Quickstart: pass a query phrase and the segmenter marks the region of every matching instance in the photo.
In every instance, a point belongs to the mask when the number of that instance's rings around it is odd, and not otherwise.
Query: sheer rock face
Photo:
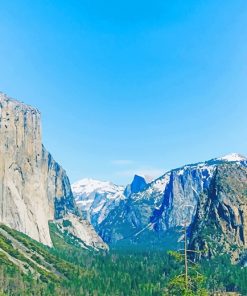
[[[147,187],[148,183],[146,181],[144,176],[135,175],[133,180],[131,184],[127,185],[124,192],[125,196],[131,196],[129,195],[134,194],[144,190]]]
[[[0,92],[0,222],[26,234],[36,240],[50,246],[52,245],[49,230],[48,221],[63,218],[66,214],[71,213],[76,214],[76,210],[69,180],[66,173],[60,165],[55,162],[50,153],[42,146],[40,112],[34,108],[9,98]],[[88,233],[95,236],[93,231]],[[97,237],[93,238],[97,241]]]
[[[225,164],[217,168],[207,193],[202,195],[199,202],[196,215],[191,227],[191,233],[190,248],[192,249],[204,251],[201,255],[196,254],[196,257],[204,256],[209,257],[221,253],[227,253],[231,254],[233,259],[239,259],[239,257],[247,248],[247,168],[236,164]]]
[[[68,177],[64,169],[54,160],[49,152],[43,147],[42,175],[44,179],[46,191],[46,195],[50,203],[54,208],[53,214],[53,218],[57,219],[61,218],[69,211],[75,212],[76,211],[73,194],[71,190],[70,182]]]
[[[48,182],[48,169],[46,176],[42,176],[42,171],[46,169],[41,140],[40,113],[35,109],[8,98],[1,94],[0,101],[0,183],[0,196],[1,200],[0,221],[15,229],[23,232],[31,237],[48,245],[51,245],[51,241],[47,221],[47,217],[52,220],[54,209],[52,204],[46,197],[46,193],[47,189],[43,181]]]

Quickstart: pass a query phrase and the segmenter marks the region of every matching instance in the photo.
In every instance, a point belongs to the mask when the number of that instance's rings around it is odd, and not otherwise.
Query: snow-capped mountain
[[[108,216],[111,213],[117,208],[119,208],[121,203],[127,199],[131,194],[139,192],[145,189],[147,183],[144,176],[135,175],[131,184],[127,185],[126,187],[114,184],[111,182],[103,181],[92,179],[85,178],[77,182],[72,185],[72,189],[75,199],[77,206],[82,213],[84,217],[88,219],[94,226],[100,232],[100,226],[102,223]]]
[[[111,210],[119,205],[120,201],[125,199],[124,192],[125,187],[116,185],[110,182],[91,179],[82,179],[72,185],[72,189],[75,199],[77,205],[80,210],[87,219],[92,222],[94,226],[98,228],[98,227],[111,211]]]
[[[245,166],[247,165],[247,158],[236,153],[232,153],[222,157],[212,159],[208,161],[188,165],[169,171],[159,178],[150,183],[146,190],[136,194],[132,194],[132,199],[135,200],[135,204],[148,202],[149,206],[151,201],[153,207],[153,211],[149,221],[152,222],[154,228],[167,229],[181,225],[185,223],[190,224],[194,215],[196,209],[197,203],[201,193],[208,188],[213,175],[218,165],[225,163],[235,162]]]
[[[90,204],[89,216],[93,225],[104,240],[109,243],[115,243],[127,240],[137,241],[141,241],[146,232],[150,234],[144,239],[147,240],[159,237],[163,237],[162,233],[182,225],[191,223],[195,214],[198,202],[202,193],[208,189],[215,171],[219,165],[226,164],[236,163],[240,165],[247,166],[247,159],[239,154],[233,153],[225,156],[194,164],[189,164],[179,168],[171,170],[162,176],[148,184],[139,177],[134,178],[134,184],[128,185],[124,192],[122,186],[120,196],[110,193],[109,187],[106,191],[103,186],[90,195],[82,194],[80,199],[78,199],[78,184],[73,185],[72,189],[76,197],[78,206],[81,201],[86,211],[86,203]],[[106,182],[106,189],[111,183]],[[97,210],[97,216],[93,212]],[[113,204],[112,200],[118,201]],[[102,219],[95,219],[96,216]],[[115,196],[113,200],[111,196]]]

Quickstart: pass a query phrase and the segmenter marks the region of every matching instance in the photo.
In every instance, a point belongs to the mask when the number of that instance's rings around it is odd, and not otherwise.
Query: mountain
[[[229,163],[227,164],[219,165],[215,172],[210,185],[207,191],[201,195],[195,217],[190,229],[191,235],[190,244],[189,248],[200,252],[194,253],[194,257],[211,257],[217,254],[223,254],[230,253],[233,258],[237,261],[239,261],[240,257],[247,249],[247,168],[235,163]]]
[[[99,227],[102,222],[114,208],[118,207],[120,202],[126,198],[124,194],[124,187],[116,185],[110,182],[102,181],[91,179],[82,179],[72,185],[72,189],[75,199],[76,204],[84,216],[93,224],[96,229],[99,229]]]
[[[103,222],[108,216],[111,213],[116,209],[119,208],[120,204],[125,200],[132,194],[138,192],[142,190],[147,186],[147,182],[143,176],[135,175],[131,184],[127,185],[126,187],[114,184],[112,182],[102,181],[91,179],[86,178],[76,182],[72,185],[72,189],[75,199],[77,206],[81,212],[83,216],[91,222],[94,226],[97,231],[100,232],[102,227],[101,226]]]
[[[144,176],[135,175],[133,180],[131,184],[127,185],[124,192],[125,196],[128,196],[134,193],[137,193],[145,189],[147,185],[147,183]]]
[[[36,109],[32,107],[8,97],[4,94],[0,92],[0,222],[14,229],[26,234],[32,238],[48,246],[52,246],[48,222],[54,220],[62,227],[64,221],[71,221],[66,229],[67,232],[78,237],[83,243],[85,239],[89,246],[98,247],[106,247],[102,240],[95,232],[93,228],[86,223],[82,224],[76,208],[69,180],[63,168],[53,159],[51,155],[42,145],[40,112]],[[80,230],[75,229],[75,224],[80,226]],[[88,237],[94,238],[90,241]]]
[[[233,153],[222,157],[212,159],[208,161],[191,164],[169,171],[159,178],[148,184],[139,178],[134,178],[134,182],[135,186],[128,185],[124,191],[125,197],[119,200],[116,206],[112,207],[98,224],[98,220],[90,219],[98,232],[105,241],[112,245],[144,244],[148,245],[153,244],[154,246],[158,244],[167,245],[167,233],[170,241],[178,239],[175,230],[186,222],[189,226],[193,220],[201,194],[208,189],[217,168],[220,164],[236,163],[243,167],[247,166],[247,159],[239,154]],[[108,193],[103,190],[97,197],[97,203],[102,195],[107,199]],[[101,215],[100,208],[97,216]],[[83,196],[81,202],[85,202]]]

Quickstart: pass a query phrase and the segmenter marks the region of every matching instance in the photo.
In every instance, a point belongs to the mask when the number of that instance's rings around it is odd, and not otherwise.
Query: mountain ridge
[[[107,217],[98,225],[96,220],[91,221],[98,232],[106,242],[112,245],[121,241],[127,237],[137,241],[137,233],[143,235],[143,231],[148,232],[150,237],[154,235],[159,236],[169,230],[182,226],[185,220],[190,224],[195,216],[198,202],[200,195],[209,188],[211,180],[218,165],[226,163],[237,163],[243,166],[247,166],[247,158],[237,153],[232,153],[221,157],[211,159],[207,161],[189,164],[174,169],[167,172],[160,177],[147,184],[142,190],[129,194],[115,207],[108,213]],[[98,192],[97,197],[99,201],[101,193]]]

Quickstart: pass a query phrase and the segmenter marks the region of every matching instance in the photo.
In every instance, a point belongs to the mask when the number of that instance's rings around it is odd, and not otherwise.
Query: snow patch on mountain
[[[220,160],[225,161],[232,162],[247,161],[247,158],[244,156],[240,154],[236,153],[230,153],[232,154],[228,154],[220,158],[217,159]]]
[[[108,192],[114,194],[120,192],[121,192],[125,189],[124,188],[123,186],[118,186],[110,182],[104,181],[94,180],[96,179],[85,178],[73,184],[72,187],[73,191],[75,196],[80,196],[82,193],[88,195],[92,193],[98,192],[101,193]],[[113,197],[112,194],[111,197]]]

